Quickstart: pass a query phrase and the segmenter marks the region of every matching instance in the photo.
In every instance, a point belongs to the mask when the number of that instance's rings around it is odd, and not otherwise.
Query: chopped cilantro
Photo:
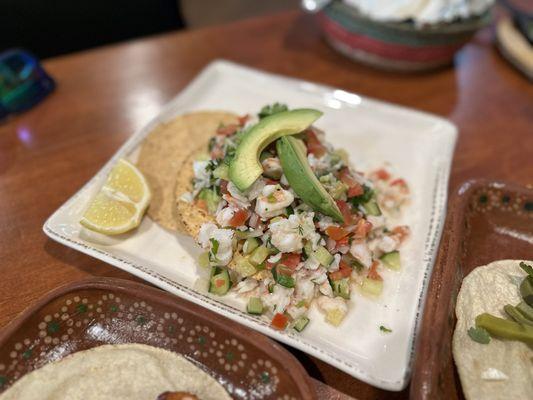
[[[364,194],[354,197],[348,199],[349,202],[355,207],[359,206],[361,204],[367,203],[374,195],[374,190],[372,190],[369,186],[365,185],[363,185]]]
[[[298,225],[298,232],[300,236],[303,236],[304,233],[303,228],[301,225]]]
[[[533,268],[532,266],[527,264],[523,262],[520,262],[519,266],[531,277],[533,277]]]
[[[382,325],[379,327],[380,331],[381,331],[385,333],[391,333],[392,331],[392,330]]]
[[[294,214],[294,208],[293,210],[292,206],[288,206],[286,209],[286,212],[289,217],[291,215]]]
[[[212,252],[215,256],[217,254],[219,247],[219,242],[215,239],[211,238],[209,239],[212,245]]]
[[[258,114],[258,116],[260,119],[276,114],[280,112],[287,111],[288,109],[287,105],[276,102],[277,103],[275,103],[271,105],[267,105],[262,108]]]
[[[478,343],[483,344],[487,344],[490,342],[491,338],[489,332],[485,329],[481,327],[471,327],[468,331],[468,335],[469,335],[471,339]]]

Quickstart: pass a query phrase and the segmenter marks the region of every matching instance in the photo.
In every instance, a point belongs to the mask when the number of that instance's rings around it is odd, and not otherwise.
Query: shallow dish
[[[450,23],[442,23],[429,26],[418,27],[411,22],[391,22],[377,21],[364,16],[357,10],[339,0],[335,0],[328,4],[318,15],[318,21],[326,39],[336,50],[354,60],[380,68],[404,71],[419,71],[432,69],[450,64],[456,52],[482,27],[488,25],[491,19],[490,11],[480,16]]]
[[[417,347],[417,352],[411,388],[411,399],[463,399],[461,386],[452,357],[452,337],[456,321],[455,314],[456,299],[463,278],[475,268],[497,260],[508,259],[533,259],[533,190],[509,183],[482,181],[473,181],[462,185],[454,196],[437,262],[433,272]]]
[[[0,334],[0,393],[25,374],[47,363],[61,359],[72,353],[105,344],[138,343],[159,347],[181,354],[218,380],[235,399],[315,399],[310,381],[304,369],[291,354],[273,341],[189,302],[178,299],[167,293],[141,284],[118,279],[96,278],[69,285],[52,292],[27,311]]]
[[[401,390],[408,382],[415,334],[424,299],[425,289],[439,241],[445,212],[448,176],[456,135],[456,127],[442,118],[365,98],[342,90],[269,74],[224,61],[217,61],[210,65],[147,126],[134,134],[93,179],[51,216],[44,226],[45,233],[57,241],[130,272],[162,288],[311,354],[372,385],[391,390]],[[311,323],[302,334],[274,330],[265,322],[244,312],[244,304],[236,299],[212,296],[198,282],[196,260],[200,251],[191,239],[165,230],[146,217],[136,231],[118,238],[104,238],[92,235],[81,227],[78,221],[88,203],[102,184],[112,165],[122,156],[135,161],[139,144],[155,125],[175,115],[194,110],[221,109],[242,113],[251,112],[276,101],[287,103],[291,107],[312,107],[326,112],[316,125],[326,130],[331,144],[346,149],[357,166],[367,170],[389,160],[399,174],[408,181],[413,193],[411,203],[400,222],[412,225],[412,235],[404,248],[403,270],[399,273],[386,270],[384,293],[380,300],[374,301],[359,295],[353,298],[354,309],[339,328],[323,323],[319,312],[311,310]],[[393,329],[391,334],[380,332],[380,324]]]

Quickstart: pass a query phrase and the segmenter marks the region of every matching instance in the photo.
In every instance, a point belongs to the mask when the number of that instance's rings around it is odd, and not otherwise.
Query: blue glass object
[[[16,113],[29,109],[39,102],[51,92],[55,87],[55,82],[44,70],[35,57],[26,51],[18,49],[14,49],[0,53],[0,119],[11,113]]]

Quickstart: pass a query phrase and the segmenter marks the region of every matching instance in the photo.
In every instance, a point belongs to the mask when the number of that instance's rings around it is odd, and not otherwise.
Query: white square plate
[[[341,90],[265,73],[225,61],[216,61],[204,69],[188,87],[166,106],[164,110],[144,128],[134,134],[96,176],[54,213],[44,225],[44,231],[52,239],[123,269],[181,297],[203,306],[317,357],[372,385],[389,390],[401,390],[408,383],[416,333],[424,302],[426,288],[438,246],[445,215],[448,176],[457,132],[455,125],[439,117],[369,99]],[[233,111],[240,114],[257,112],[263,105],[276,101],[286,103],[291,107],[316,108],[326,112],[316,125],[326,131],[327,138],[333,145],[347,150],[353,163],[362,169],[379,166],[387,160],[408,182],[412,191],[412,199],[402,219],[412,228],[412,236],[405,244],[402,253],[402,268],[401,272],[385,271],[385,288],[380,300],[374,301],[355,293],[350,301],[351,311],[339,328],[327,325],[316,310],[311,310],[311,324],[303,333],[275,331],[262,321],[243,312],[244,305],[232,297],[212,297],[196,283],[198,276],[195,259],[200,252],[192,239],[166,231],[146,217],[137,231],[119,238],[103,238],[84,230],[78,222],[87,204],[100,187],[113,164],[120,158],[135,160],[139,144],[155,125],[185,112],[212,109]],[[389,334],[379,331],[380,324],[393,330]]]

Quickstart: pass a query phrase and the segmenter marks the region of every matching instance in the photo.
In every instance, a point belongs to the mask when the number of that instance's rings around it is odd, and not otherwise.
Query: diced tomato
[[[390,182],[391,187],[392,186],[397,186],[395,185],[402,186],[407,186],[407,184],[405,180],[401,178],[398,178]]]
[[[353,223],[357,220],[357,216],[353,214],[352,215],[352,210],[351,205],[346,202],[347,201],[340,200],[336,200],[336,204],[337,204],[344,218],[344,225],[349,225]]]
[[[349,246],[349,238],[350,237],[346,236],[340,239],[341,240],[336,241],[334,249],[337,250],[338,250],[344,247]]]
[[[201,209],[205,211],[209,210],[208,209],[206,201],[202,199],[198,199],[197,201],[196,199],[196,206]]]
[[[228,194],[229,192],[227,188],[229,182],[225,180],[221,180],[220,183],[220,190],[222,194]]]
[[[349,233],[348,231],[341,227],[335,226],[328,226],[325,231],[327,235],[336,241],[340,240],[348,235]]]
[[[358,222],[355,229],[354,238],[359,239],[364,239],[370,232],[372,228],[372,223],[362,218]]]
[[[347,197],[354,197],[362,195],[364,191],[363,187],[354,179],[350,172],[348,168],[342,168],[339,174],[339,178],[342,182],[348,186]]]
[[[234,134],[239,128],[240,126],[236,124],[228,124],[230,125],[225,125],[218,128],[216,133],[223,136],[230,136]]]
[[[238,123],[241,127],[245,125],[245,123],[249,120],[250,116],[251,115],[248,114],[238,117]]]
[[[390,175],[389,172],[382,168],[378,170],[376,170],[373,174],[380,180],[388,180],[390,179]]]
[[[294,253],[285,253],[287,254],[283,254],[279,262],[280,265],[288,266],[291,270],[295,270],[301,260],[301,258],[300,254]]]
[[[367,277],[370,279],[375,280],[382,281],[383,279],[379,273],[377,272],[377,268],[380,262],[374,261],[371,266],[368,272]]]
[[[288,317],[283,314],[279,313],[276,313],[273,318],[271,322],[271,326],[276,329],[280,330],[284,330],[286,327],[288,323]]]
[[[238,227],[244,225],[245,221],[248,219],[249,215],[248,211],[244,209],[238,209],[234,214],[232,218],[228,222],[230,226],[234,227]]]
[[[222,286],[226,283],[225,280],[221,279],[216,279],[215,282],[214,281],[216,287],[218,288]]]
[[[348,192],[347,190],[347,195],[349,198],[352,197],[356,197],[361,195],[364,194],[364,190],[362,186],[360,184],[356,184],[356,185],[349,187]]]
[[[398,237],[401,243],[402,242],[409,236],[410,232],[410,230],[408,226],[398,226],[394,228],[393,227],[392,232],[393,234]]]
[[[265,265],[266,269],[270,270],[277,264],[273,263],[272,263],[267,260],[266,262],[265,260]]]
[[[339,270],[336,271],[329,274],[330,279],[334,281],[349,277],[350,277],[352,272],[352,268],[346,263],[342,260],[341,259],[339,266]]]
[[[308,153],[312,153],[314,155],[318,158],[324,156],[322,155],[326,154],[327,150],[321,143],[313,130],[310,129],[306,131],[307,143],[307,147]]]

